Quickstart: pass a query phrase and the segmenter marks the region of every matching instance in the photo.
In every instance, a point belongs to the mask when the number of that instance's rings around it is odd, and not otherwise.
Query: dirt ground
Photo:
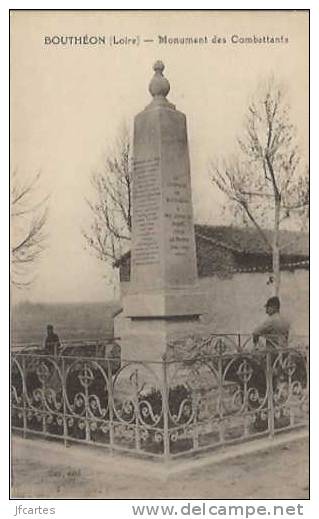
[[[98,498],[113,499],[117,498],[148,499],[154,498],[217,499],[242,498],[305,499],[309,496],[308,479],[308,440],[304,439],[279,445],[257,452],[230,459],[221,463],[198,467],[192,471],[183,472],[167,478],[152,474],[150,461],[126,459],[120,456],[112,456],[105,451],[93,452],[85,446],[74,446],[67,448],[60,444],[39,440],[14,438],[12,446],[12,463],[13,475],[12,498]]]

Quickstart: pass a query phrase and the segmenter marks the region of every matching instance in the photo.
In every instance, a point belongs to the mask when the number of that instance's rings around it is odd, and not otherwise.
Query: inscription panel
[[[133,227],[134,231],[133,236],[134,241],[132,258],[133,266],[140,266],[158,264],[160,261],[160,255],[159,238],[157,224],[160,214],[161,192],[159,166],[160,161],[158,156],[152,159],[136,160],[134,164],[133,197],[134,204],[133,213]]]
[[[177,178],[178,179],[168,182],[166,189],[166,208],[165,217],[167,221],[166,228],[168,232],[168,252],[177,257],[188,255],[192,250],[193,244],[192,235],[193,231],[192,226],[192,210],[189,193],[188,192],[187,183]]]

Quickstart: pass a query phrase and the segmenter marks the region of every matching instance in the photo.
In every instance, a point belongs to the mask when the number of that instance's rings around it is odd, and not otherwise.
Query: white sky
[[[103,156],[116,136],[118,128],[125,119],[132,125],[134,115],[143,109],[150,100],[148,84],[152,76],[152,63],[161,58],[166,66],[165,73],[171,84],[169,100],[187,115],[192,174],[193,198],[196,220],[222,224],[220,197],[210,184],[207,172],[207,161],[232,149],[234,140],[240,129],[247,102],[261,79],[273,74],[286,85],[292,108],[291,115],[298,128],[301,148],[307,151],[308,141],[308,48],[307,15],[303,13],[272,12],[204,12],[138,12],[46,12],[14,12],[12,21],[11,64],[11,139],[12,167],[22,175],[32,175],[41,169],[43,191],[51,193],[49,226],[49,246],[40,263],[36,282],[30,291],[18,294],[18,298],[27,298],[34,301],[102,301],[113,297],[112,289],[106,287],[102,276],[106,268],[85,250],[81,230],[89,221],[90,215],[83,197],[90,196],[90,174],[102,165]],[[44,35],[125,35],[156,39],[157,35],[180,36],[224,36],[229,39],[232,34],[289,36],[289,43],[280,45],[244,45],[168,46],[146,43],[136,47],[44,46]]]

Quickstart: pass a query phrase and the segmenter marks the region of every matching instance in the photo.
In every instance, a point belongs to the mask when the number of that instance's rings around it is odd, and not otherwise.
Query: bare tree
[[[244,223],[254,225],[262,237],[266,247],[272,254],[272,265],[274,276],[274,286],[275,294],[279,294],[280,284],[280,255],[279,230],[283,221],[294,216],[304,217],[308,215],[309,193],[308,170],[302,163],[302,159],[297,143],[295,126],[291,123],[289,114],[290,109],[285,99],[282,88],[275,84],[273,79],[263,85],[257,93],[254,100],[248,106],[242,137],[238,141],[239,148],[236,157],[231,157],[211,164],[211,177],[214,184],[228,197],[236,217],[242,215]],[[272,242],[262,228],[270,225],[273,231]]]
[[[131,201],[131,166],[130,155],[131,149],[128,129],[126,125],[121,129],[114,145],[108,152],[103,170],[92,175],[91,182],[95,195],[95,201],[87,200],[91,213],[92,218],[90,228],[82,232],[87,245],[94,253],[99,260],[107,262],[112,265],[129,249],[131,228],[131,214],[132,210]]]
[[[48,197],[39,197],[37,192],[41,175],[40,172],[31,179],[23,180],[16,171],[12,174],[11,181],[11,279],[12,284],[19,288],[28,287],[34,280],[35,263],[38,260],[46,245],[46,237],[45,229],[47,221],[48,211]]]

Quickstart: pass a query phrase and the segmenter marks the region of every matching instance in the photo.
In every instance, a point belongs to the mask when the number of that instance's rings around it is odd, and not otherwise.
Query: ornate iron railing
[[[62,353],[52,356],[42,351],[17,350],[12,353],[11,370],[12,394],[12,427],[26,435],[30,433],[61,439],[66,443],[72,441],[104,446],[112,450],[124,450],[166,459],[245,440],[263,435],[273,436],[281,431],[306,425],[308,418],[308,342],[306,337],[293,337],[286,348],[277,348],[261,341],[255,346],[249,337],[229,334],[187,338],[170,344],[167,357],[162,362],[127,361],[112,357],[78,355],[64,349]]]

